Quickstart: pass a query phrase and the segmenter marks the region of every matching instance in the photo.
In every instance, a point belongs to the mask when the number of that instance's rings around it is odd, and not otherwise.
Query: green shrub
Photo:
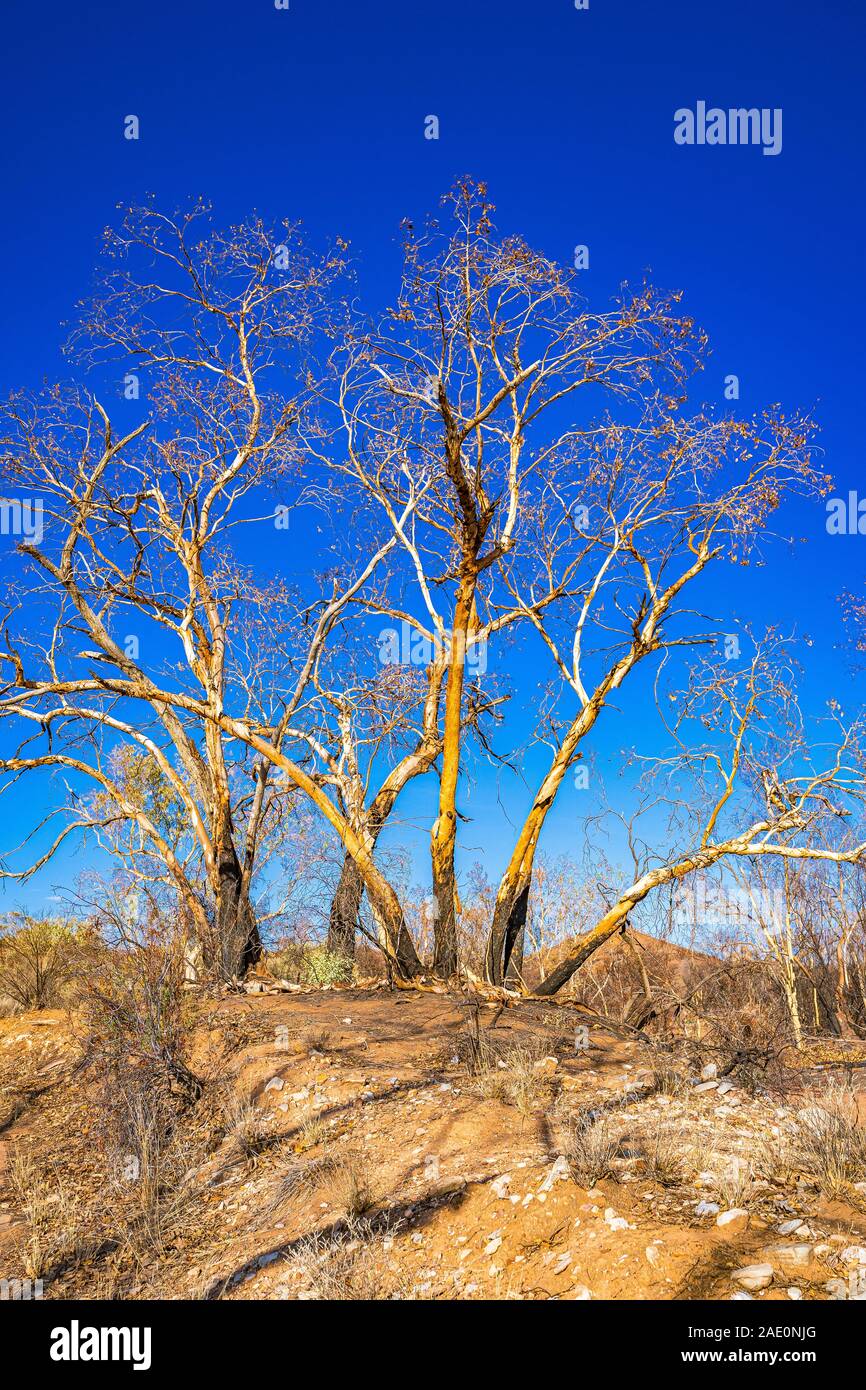
[[[59,920],[21,917],[15,926],[6,929],[0,937],[0,996],[4,996],[23,1009],[46,1009],[60,1004],[72,975],[79,943],[75,925]]]
[[[306,984],[321,987],[340,983],[347,984],[352,982],[355,972],[354,963],[350,957],[331,951],[324,945],[302,945],[298,943],[286,943],[279,950],[268,957],[267,967],[275,977],[294,983]]]

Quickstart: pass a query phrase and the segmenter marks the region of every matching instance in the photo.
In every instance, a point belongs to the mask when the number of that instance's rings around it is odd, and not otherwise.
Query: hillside
[[[74,1017],[55,1011],[0,1021],[0,1267],[18,1276],[42,1277],[47,1298],[148,1297],[215,1299],[406,1298],[429,1299],[818,1299],[866,1293],[851,1284],[866,1254],[864,1182],[831,1199],[817,1174],[784,1166],[782,1157],[814,1122],[813,1072],[790,1070],[781,1081],[722,1075],[708,1057],[706,1078],[657,1046],[604,1028],[577,1008],[528,1001],[509,1007],[450,995],[380,989],[233,994],[197,1002],[192,1065],[206,1083],[197,1103],[179,1108],[171,1146],[163,1155],[158,1192],[145,1196],[141,1174],[119,1171],[105,1132],[100,1086]]]

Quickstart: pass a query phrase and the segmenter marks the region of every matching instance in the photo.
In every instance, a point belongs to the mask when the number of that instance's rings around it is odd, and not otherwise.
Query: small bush
[[[266,963],[269,971],[276,979],[284,979],[292,983],[323,987],[336,984],[351,984],[355,974],[355,964],[351,958],[336,952],[329,951],[325,945],[312,946],[289,942],[278,951],[269,955]]]
[[[73,974],[78,944],[75,926],[59,921],[21,917],[16,929],[9,929],[0,938],[0,995],[22,1010],[39,1010],[59,1006]]]
[[[653,1128],[642,1136],[646,1174],[663,1187],[675,1187],[683,1181],[684,1174],[683,1151],[683,1133],[681,1127],[668,1125],[658,1122]]]
[[[565,1153],[572,1175],[581,1185],[590,1188],[603,1179],[617,1177],[614,1161],[619,1147],[619,1141],[607,1116],[595,1116],[583,1113],[572,1119],[568,1128]]]
[[[802,1172],[814,1180],[829,1198],[843,1197],[856,1182],[866,1180],[866,1131],[857,1122],[857,1109],[852,1096],[840,1087],[834,1087],[810,1103],[798,1116],[798,1125],[793,1145],[796,1160]]]
[[[226,1136],[232,1148],[242,1157],[247,1160],[255,1158],[265,1146],[268,1134],[268,1113],[258,1107],[251,1096],[242,1096],[232,1091],[225,1107]]]
[[[81,986],[87,1062],[95,1075],[99,1099],[99,1120],[96,1132],[101,1139],[120,1208],[128,1219],[123,1232],[124,1243],[139,1257],[163,1248],[183,1209],[187,1198],[181,1179],[194,1161],[185,1117],[202,1092],[202,1083],[187,1064],[192,1030],[189,999],[182,990],[183,962],[180,947],[153,945],[107,949],[101,954],[99,975],[85,979]]]
[[[98,978],[87,980],[83,987],[83,1015],[88,1034],[87,1043],[89,1058],[101,1066],[106,1075],[134,1071],[145,1085],[168,1089],[184,1099],[198,1099],[202,1084],[186,1062],[192,1033],[189,997],[183,993],[184,965],[180,950],[172,946],[143,945],[104,952]]]

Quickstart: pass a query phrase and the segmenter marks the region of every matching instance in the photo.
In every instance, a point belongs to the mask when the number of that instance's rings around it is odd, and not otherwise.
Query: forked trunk
[[[331,904],[327,942],[328,950],[342,956],[349,961],[354,960],[356,934],[364,891],[364,884],[357,865],[351,855],[347,853],[344,859],[339,881]],[[398,927],[396,957],[404,973],[411,975],[419,973],[420,963],[404,921],[401,916]],[[385,949],[388,944],[387,921],[377,908],[375,915],[380,943]]]

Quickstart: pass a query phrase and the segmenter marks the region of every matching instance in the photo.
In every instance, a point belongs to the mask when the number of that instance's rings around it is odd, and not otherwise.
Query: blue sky
[[[771,402],[816,410],[826,462],[842,490],[866,491],[863,463],[864,139],[862,72],[866,16],[857,0],[731,0],[714,3],[595,0],[582,12],[569,0],[441,0],[437,5],[295,0],[282,12],[269,0],[73,5],[50,2],[5,7],[2,161],[8,212],[0,224],[3,276],[0,388],[27,387],[66,372],[58,351],[75,300],[90,284],[101,229],[114,218],[116,204],[152,193],[164,208],[204,193],[225,222],[257,209],[267,217],[301,218],[314,236],[344,235],[352,244],[367,305],[385,303],[397,285],[400,219],[422,220],[458,174],[487,180],[501,226],[568,263],[578,242],[591,248],[584,290],[596,304],[649,267],[658,285],[686,290],[685,306],[708,332],[713,350],[700,393],[720,403],[726,374],[737,373],[745,414]],[[783,624],[813,636],[804,690],[815,708],[831,693],[852,704],[858,695],[841,654],[837,598],[842,587],[863,585],[866,536],[829,537],[821,504],[797,506],[784,527],[804,542],[746,580],[726,568],[707,598],[716,612]],[[682,147],[673,143],[674,111],[697,103],[783,109],[783,151],[775,158],[754,147]],[[473,791],[467,843],[492,843],[501,824],[492,781]],[[571,848],[579,812],[576,793],[550,819],[547,848]],[[432,815],[430,788],[417,787],[405,805],[420,852]],[[14,899],[36,901],[78,860],[67,856]],[[633,738],[611,720],[596,739],[597,756],[608,759]],[[123,120],[130,113],[140,118],[140,140],[123,140]],[[424,119],[439,116],[439,141],[424,140]],[[492,874],[500,862],[495,846],[484,854]]]

